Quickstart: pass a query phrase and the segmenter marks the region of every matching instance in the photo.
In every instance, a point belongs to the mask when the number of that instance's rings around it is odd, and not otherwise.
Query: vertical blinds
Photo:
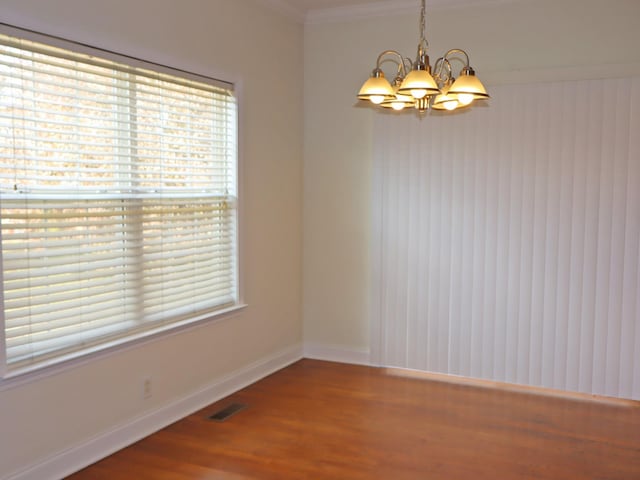
[[[0,205],[3,279],[2,292],[6,366],[8,370],[75,353],[145,331],[208,316],[237,303],[236,212],[236,103],[231,89],[194,80],[2,35],[0,39]]]
[[[490,107],[452,116],[431,116],[421,120],[378,115],[375,128],[376,215],[373,312],[373,354],[381,364],[594,394],[640,399],[640,136],[640,78],[620,78],[493,87]]]

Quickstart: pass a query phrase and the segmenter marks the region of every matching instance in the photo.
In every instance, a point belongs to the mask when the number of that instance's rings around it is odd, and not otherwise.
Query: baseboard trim
[[[303,358],[303,350],[300,345],[296,345],[259,360],[249,365],[217,379],[203,388],[178,400],[125,422],[84,442],[59,452],[24,469],[9,476],[6,480],[37,480],[62,478],[90,465],[143,438],[277,371]]]
[[[370,357],[370,353],[368,349],[354,348],[341,345],[330,345],[314,343],[304,343],[304,357],[312,359],[338,362],[371,366]]]

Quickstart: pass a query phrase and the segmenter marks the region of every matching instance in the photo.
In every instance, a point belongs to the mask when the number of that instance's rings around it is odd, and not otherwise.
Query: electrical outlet
[[[146,377],[143,381],[142,387],[142,391],[143,399],[147,399],[152,397],[152,381],[151,377]]]

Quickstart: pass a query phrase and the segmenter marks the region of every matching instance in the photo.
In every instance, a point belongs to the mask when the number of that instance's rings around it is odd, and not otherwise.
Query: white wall
[[[241,182],[242,207],[241,228],[241,251],[244,298],[249,306],[237,316],[97,359],[46,378],[0,387],[0,479],[36,466],[31,478],[44,478],[43,472],[37,473],[38,464],[84,444],[196,393],[206,405],[208,388],[229,375],[265,362],[270,367],[297,356],[302,335],[301,304],[302,87],[303,26],[274,13],[255,0],[108,0],[4,0],[0,2],[0,21],[172,66],[237,82],[240,90]],[[142,400],[141,380],[147,375],[153,379],[153,398]],[[57,476],[50,468],[47,475]],[[144,424],[151,429],[153,421]]]
[[[374,66],[379,51],[392,48],[413,57],[418,36],[417,15],[401,15],[308,25],[305,30],[305,83],[304,244],[303,248],[304,278],[303,310],[305,343],[317,353],[342,350],[359,354],[369,351],[370,237],[370,219],[372,140],[372,111],[355,106],[356,93]],[[449,48],[465,48],[479,76],[488,86],[500,83],[607,77],[640,74],[640,3],[633,0],[518,0],[511,2],[488,2],[484,5],[427,11],[427,33],[432,61]]]

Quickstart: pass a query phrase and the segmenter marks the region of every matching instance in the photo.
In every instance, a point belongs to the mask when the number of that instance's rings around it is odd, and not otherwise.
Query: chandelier
[[[422,115],[430,109],[450,111],[469,106],[477,99],[485,99],[490,98],[485,88],[475,74],[474,69],[470,66],[468,53],[460,49],[451,49],[436,61],[432,70],[427,53],[428,45],[425,35],[426,25],[425,0],[421,0],[421,8],[419,24],[420,34],[416,60],[412,63],[410,59],[393,50],[385,50],[377,57],[376,67],[372,72],[370,77],[363,85],[358,94],[358,99],[370,101],[373,105],[400,111],[412,106]],[[390,61],[397,65],[397,71],[392,83],[387,80],[381,68],[382,62]],[[452,62],[459,62],[464,64],[456,80],[453,74]]]

